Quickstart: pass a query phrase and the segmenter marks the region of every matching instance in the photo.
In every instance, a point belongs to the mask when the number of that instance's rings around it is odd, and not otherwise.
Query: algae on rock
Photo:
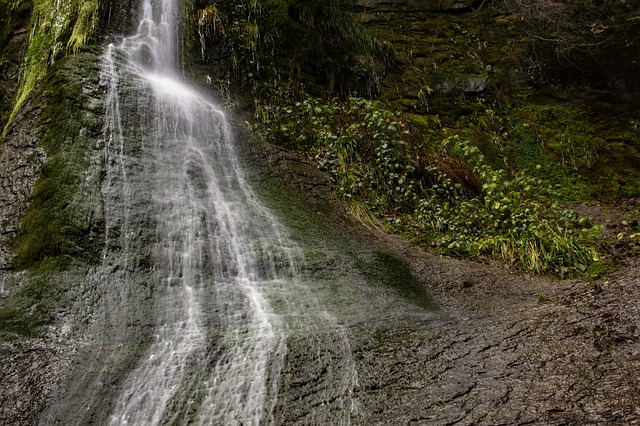
[[[69,51],[76,52],[84,46],[97,28],[99,7],[98,0],[40,0],[33,2],[29,27],[29,45],[26,53],[18,90],[14,101],[12,110],[2,133],[6,134],[9,125],[14,119],[37,84],[45,75],[49,67],[55,63],[58,59]],[[22,0],[15,0],[11,5],[11,9],[24,7]]]
[[[97,261],[103,238],[103,220],[100,184],[103,171],[100,138],[103,112],[98,84],[97,55],[88,52],[69,56],[55,64],[29,102],[29,108],[38,108],[36,113],[11,126],[8,138],[34,138],[45,155],[39,161],[42,165],[20,222],[20,227],[14,232],[12,270],[27,270],[28,279],[12,280],[23,284],[13,288],[0,308],[0,316],[24,314],[25,324],[30,324],[29,309],[19,313],[14,309],[25,296],[38,306],[46,301],[50,295],[62,291],[58,286],[65,283],[54,278],[73,265],[93,264]],[[60,306],[50,306],[46,309],[65,310],[62,302]],[[41,318],[49,318],[45,312],[40,312]],[[7,326],[15,327],[15,318]],[[35,325],[42,326],[41,321],[35,321]]]

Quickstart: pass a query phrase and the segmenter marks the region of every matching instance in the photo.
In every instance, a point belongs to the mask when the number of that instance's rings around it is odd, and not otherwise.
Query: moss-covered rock
[[[32,335],[53,320],[57,311],[65,310],[65,293],[77,280],[65,276],[69,274],[82,276],[82,265],[96,263],[103,243],[103,222],[100,183],[103,168],[100,135],[102,127],[102,104],[98,81],[98,56],[90,52],[69,56],[55,65],[41,86],[9,129],[2,151],[19,164],[26,173],[21,176],[12,168],[2,172],[2,179],[11,179],[20,191],[14,196],[3,191],[2,197],[10,201],[6,232],[3,236],[3,268],[9,268],[7,262],[11,259],[11,270],[27,270],[20,275],[3,273],[0,294],[0,332]],[[6,242],[13,237],[12,252],[6,252]],[[16,231],[17,220],[21,215],[20,226]]]
[[[98,24],[99,5],[98,0],[73,0],[62,2],[55,0],[46,0],[30,3],[21,0],[17,0],[8,4],[4,2],[6,8],[19,10],[27,8],[30,10],[28,46],[24,55],[23,68],[21,73],[11,111],[2,135],[6,133],[8,124],[12,122],[23,106],[38,83],[46,74],[48,68],[68,52],[75,52],[84,47],[93,36]]]
[[[0,127],[4,128],[4,126],[12,109],[12,102],[15,95],[18,84],[20,73],[20,68],[24,59],[24,55],[26,51],[28,39],[28,22],[31,11],[29,4],[25,2],[10,3],[2,1],[0,4]]]
[[[629,30],[636,13],[625,4],[610,12],[626,23],[616,26],[597,21],[583,33],[578,34],[572,53],[585,51],[585,55],[572,64],[568,62],[568,51],[556,56],[557,44],[542,41],[594,16],[594,12],[610,6],[590,4],[579,10],[580,0],[562,2],[561,17],[570,12],[577,22],[553,22],[554,27],[545,29],[540,16],[524,19],[535,12],[535,6],[505,1],[482,3],[455,13],[436,12],[427,8],[409,7],[409,2],[399,2],[396,8],[392,3],[358,1],[360,18],[383,41],[394,48],[396,64],[382,81],[380,98],[411,114],[413,123],[429,123],[420,127],[423,138],[433,144],[451,134],[460,135],[480,147],[491,165],[516,170],[543,168],[550,183],[563,185],[578,198],[638,197],[637,183],[640,179],[637,130],[639,95],[636,91],[633,52],[637,50],[638,40]],[[588,46],[588,40],[608,45],[609,49],[599,50]],[[617,48],[623,44],[627,46],[626,53]]]
[[[89,53],[70,57],[56,65],[31,103],[39,106],[41,113],[36,117],[35,128],[40,129],[39,144],[45,150],[47,158],[42,167],[30,199],[30,205],[22,219],[14,247],[16,256],[13,262],[14,267],[22,269],[48,258],[67,256],[95,259],[100,244],[102,225],[100,182],[102,170],[99,137],[102,126],[102,108],[98,86],[97,56]]]

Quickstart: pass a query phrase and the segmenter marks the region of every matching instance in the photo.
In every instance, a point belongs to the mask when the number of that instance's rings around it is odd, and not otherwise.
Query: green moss
[[[60,257],[43,263],[26,274],[13,275],[5,285],[10,295],[0,306],[0,341],[13,339],[17,337],[35,337],[44,331],[46,327],[54,323],[58,313],[64,311],[69,302],[69,290],[73,283],[81,282],[85,277],[86,271],[69,257]]]
[[[538,92],[537,96],[526,96],[514,110],[516,119],[527,124],[530,137],[535,137],[535,146],[544,157],[552,157],[561,167],[567,178],[581,188],[583,197],[598,199],[616,197],[636,197],[640,195],[640,145],[632,120],[628,120],[629,116],[633,117],[637,111],[627,109],[599,100],[601,95],[589,87],[549,86]]]
[[[36,126],[43,128],[40,142],[47,154],[47,159],[40,172],[40,177],[34,187],[29,207],[23,217],[14,245],[15,257],[12,266],[18,269],[29,268],[45,259],[63,256],[77,256],[89,260],[95,258],[102,222],[99,210],[100,201],[99,186],[101,165],[96,163],[95,141],[101,128],[99,116],[92,113],[90,86],[97,90],[97,57],[91,54],[83,54],[60,62],[51,71],[35,101],[45,107]]]
[[[75,53],[84,45],[96,29],[98,20],[98,0],[38,0],[33,3],[30,25],[30,36],[29,45],[24,62],[24,70],[12,109],[2,134],[6,134],[9,125],[13,120],[35,88],[37,84],[45,75],[49,67],[53,64],[70,49]]]
[[[72,32],[67,43],[67,47],[71,49],[76,54],[79,50],[79,49],[86,45],[88,40],[93,34],[97,27],[99,2],[97,0],[89,1],[85,0],[76,5],[76,17]]]
[[[407,118],[411,121],[411,123],[419,128],[424,131],[428,131],[433,125],[430,119],[431,117],[427,115],[419,114],[407,114]]]
[[[382,252],[376,252],[373,256],[373,260],[360,265],[362,272],[369,280],[391,286],[397,289],[401,296],[421,307],[433,309],[434,305],[430,297],[421,284],[415,277],[412,272],[410,267],[407,263],[391,254]]]
[[[543,153],[540,146],[536,142],[535,137],[530,128],[521,125],[517,125],[514,130],[513,144],[514,144],[515,167],[517,171],[523,171],[535,174],[542,177],[547,182],[552,185],[558,185],[567,189],[568,181],[565,172],[555,159],[551,156]]]

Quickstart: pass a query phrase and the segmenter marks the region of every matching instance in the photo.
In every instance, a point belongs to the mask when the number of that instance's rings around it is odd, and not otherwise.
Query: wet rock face
[[[69,365],[71,354],[78,349],[71,337],[88,313],[78,310],[71,312],[72,301],[88,297],[82,286],[87,274],[84,267],[72,268],[33,268],[28,272],[16,272],[18,245],[43,258],[37,259],[28,256],[22,267],[31,268],[40,260],[53,262],[54,253],[66,256],[58,250],[65,246],[75,253],[82,244],[87,255],[101,245],[99,234],[101,222],[100,182],[102,159],[100,146],[90,142],[99,140],[102,94],[97,86],[96,55],[87,52],[62,60],[56,64],[50,76],[44,79],[8,129],[0,147],[0,348],[2,386],[0,390],[0,424],[37,424],[36,418],[64,376],[73,370]],[[63,244],[54,243],[52,252],[42,251],[38,242],[67,241]],[[77,264],[96,256],[78,255]]]
[[[102,2],[100,16],[100,28],[98,32],[99,36],[98,38],[104,41],[111,41],[116,37],[130,33],[135,27],[138,16],[138,8],[139,2],[136,0],[108,0]]]
[[[43,148],[37,146],[38,136],[38,129],[30,125],[33,119],[39,115],[40,110],[36,108],[23,112],[16,120],[17,124],[12,127],[6,140],[0,147],[0,214],[2,231],[0,235],[0,271],[8,269],[12,257],[9,248],[10,243],[15,236],[18,229],[20,219],[27,207],[30,195],[34,184],[37,179],[38,172],[45,159],[45,153]]]
[[[26,209],[33,186],[37,178],[38,171],[45,158],[44,150],[37,146],[39,129],[33,125],[33,121],[41,113],[38,107],[25,108],[16,118],[15,123],[8,129],[6,138],[0,141],[0,296],[3,292],[5,276],[11,259],[9,246],[17,231],[20,218]],[[0,5],[0,24],[3,28],[0,32],[0,133],[5,124],[4,120],[11,108],[11,103],[18,85],[21,64],[26,47],[28,32],[26,25],[28,18],[28,11],[9,12]]]

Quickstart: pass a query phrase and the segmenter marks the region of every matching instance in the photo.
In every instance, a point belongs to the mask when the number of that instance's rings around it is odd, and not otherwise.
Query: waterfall
[[[355,380],[355,368],[346,333],[320,305],[300,275],[301,251],[288,237],[276,218],[262,205],[247,182],[234,147],[233,133],[223,112],[209,98],[180,80],[176,65],[179,6],[172,0],[143,0],[138,31],[117,46],[110,45],[104,53],[101,76],[106,90],[104,203],[105,207],[106,233],[103,257],[113,280],[127,281],[136,270],[144,269],[153,282],[143,282],[153,296],[154,310],[152,341],[142,357],[119,386],[109,421],[111,425],[202,424],[274,424],[289,338],[304,338],[317,361],[327,366],[317,388],[318,411],[310,416],[318,424],[349,424],[350,397]],[[329,414],[322,412],[324,404],[334,406]],[[117,299],[127,304],[126,290]]]

